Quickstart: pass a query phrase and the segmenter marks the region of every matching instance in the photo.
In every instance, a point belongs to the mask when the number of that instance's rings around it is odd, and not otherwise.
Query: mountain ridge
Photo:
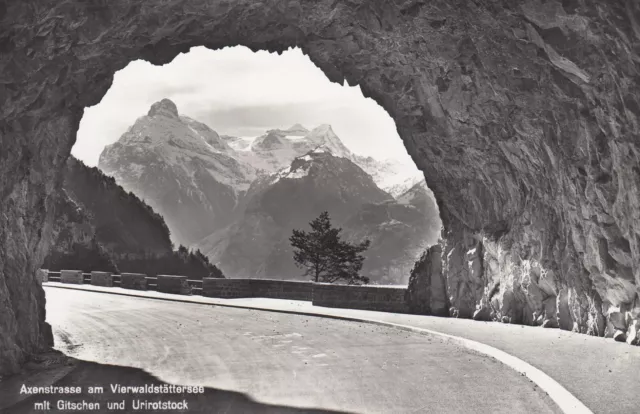
[[[323,211],[329,211],[333,223],[338,227],[344,225],[344,235],[348,240],[359,241],[365,238],[372,239],[372,247],[364,254],[367,259],[363,271],[377,283],[406,283],[413,265],[425,248],[437,241],[441,225],[436,204],[429,197],[419,197],[409,193],[427,191],[426,186],[416,185],[404,194],[407,203],[399,203],[388,193],[378,188],[371,176],[349,159],[334,156],[329,149],[320,147],[292,160],[289,166],[273,174],[257,179],[247,194],[248,202],[235,223],[205,238],[195,245],[230,277],[302,279],[292,260],[292,251],[288,239],[293,229],[306,228],[309,222]]]
[[[405,193],[423,176],[416,168],[388,160],[384,162],[353,153],[342,141],[328,123],[309,128],[297,123],[286,129],[271,129],[252,140],[220,134],[205,124],[179,113],[177,106],[170,100],[164,99],[153,104],[146,115],[141,117],[114,143],[106,147],[100,157],[99,167],[107,174],[112,175],[124,188],[137,194],[165,218],[175,244],[198,247],[215,262],[223,261],[222,268],[228,275],[240,274],[269,276],[286,275],[293,277],[295,270],[291,266],[286,235],[292,226],[303,227],[323,210],[329,210],[337,223],[346,222],[350,216],[369,205],[387,205],[384,210],[420,224],[404,223],[408,227],[426,228],[423,218],[409,211],[412,206],[399,207],[396,198]],[[409,237],[406,229],[386,230],[386,222],[368,223],[368,234],[387,239],[392,234]],[[392,249],[380,257],[399,256],[398,250]],[[255,244],[255,240],[262,240],[262,244],[276,243],[276,247]],[[383,211],[378,207],[368,207],[370,211]],[[386,183],[389,191],[380,187],[380,183]]]

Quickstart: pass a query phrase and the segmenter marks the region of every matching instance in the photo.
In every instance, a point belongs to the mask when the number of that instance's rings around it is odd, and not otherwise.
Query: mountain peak
[[[178,111],[177,107],[174,102],[169,99],[165,98],[157,102],[152,105],[148,112],[148,116],[153,117],[157,115],[178,118]]]
[[[314,155],[318,154],[326,154],[333,155],[333,153],[330,148],[326,145],[319,145],[312,150],[307,153],[310,154]]]
[[[322,124],[313,129],[319,132],[332,131],[333,133],[332,127],[330,124]]]
[[[287,131],[291,131],[308,132],[309,130],[305,127],[299,123],[296,123],[286,130]]]

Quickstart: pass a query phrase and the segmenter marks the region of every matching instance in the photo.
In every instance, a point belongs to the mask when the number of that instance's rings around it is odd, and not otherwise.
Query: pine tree
[[[294,250],[294,261],[297,267],[305,269],[304,276],[311,276],[315,282],[325,282],[332,283],[341,279],[346,280],[349,284],[368,283],[369,279],[359,274],[365,258],[360,254],[369,248],[370,241],[366,240],[359,244],[353,244],[341,240],[340,235],[342,228],[333,228],[328,212],[324,211],[320,216],[309,223],[312,231],[308,232],[294,229],[293,234],[289,239]]]

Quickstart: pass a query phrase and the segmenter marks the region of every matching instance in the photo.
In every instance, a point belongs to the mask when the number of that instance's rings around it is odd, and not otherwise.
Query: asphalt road
[[[166,384],[201,385],[211,389],[241,393],[262,404],[357,413],[537,413],[560,412],[553,402],[525,377],[495,361],[434,337],[360,323],[303,316],[136,298],[97,293],[47,288],[47,319],[53,326],[57,348],[70,356],[101,365],[139,368]],[[261,411],[256,408],[235,409],[231,401],[223,410],[228,413]],[[91,381],[91,376],[79,376],[76,381]]]

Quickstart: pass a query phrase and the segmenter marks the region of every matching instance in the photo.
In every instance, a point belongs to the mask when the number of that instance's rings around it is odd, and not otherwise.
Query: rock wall
[[[405,300],[411,313],[442,316],[450,316],[450,300],[448,295],[447,280],[443,272],[443,250],[441,244],[436,244],[428,249],[420,258],[416,263],[411,272],[410,278]]]
[[[637,338],[640,267],[640,170],[638,71],[640,59],[640,5],[630,0],[429,0],[244,0],[230,1],[172,0],[104,0],[80,1],[29,0],[0,3],[0,203],[0,375],[15,371],[28,355],[47,344],[43,293],[34,275],[48,246],[53,218],[52,195],[59,189],[62,168],[72,146],[84,108],[98,103],[111,85],[113,74],[137,58],[163,65],[192,46],[203,45],[212,49],[239,44],[275,52],[299,45],[332,81],[356,84],[390,113],[408,150],[436,196],[444,224],[443,263],[452,313],[467,317],[485,308],[504,321],[553,324],[554,311],[560,327],[598,335],[612,331],[632,342]]]

